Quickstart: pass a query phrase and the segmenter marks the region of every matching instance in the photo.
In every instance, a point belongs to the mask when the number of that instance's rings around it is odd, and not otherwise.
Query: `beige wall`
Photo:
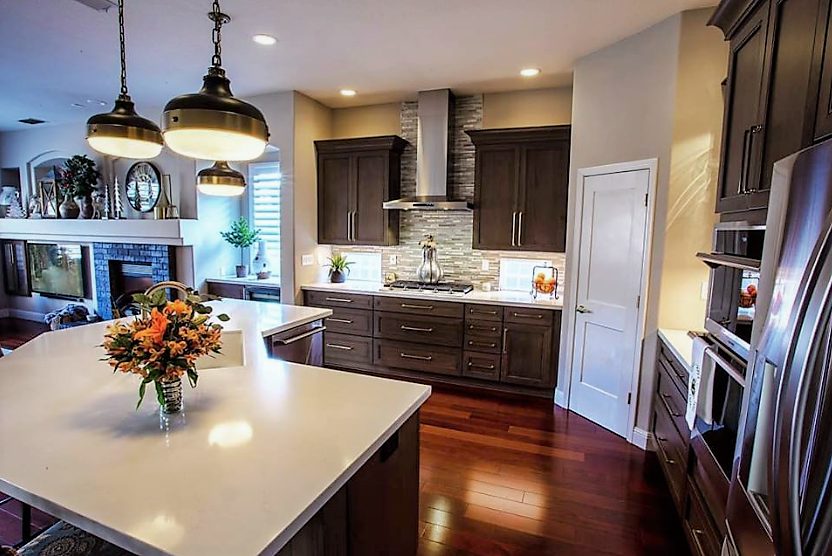
[[[572,88],[568,87],[493,93],[487,93],[483,95],[483,128],[501,128],[569,124],[572,118]]]
[[[325,267],[320,264],[329,253],[329,247],[317,245],[317,184],[315,140],[331,138],[333,123],[332,110],[305,95],[294,92],[294,169],[293,192],[293,215],[294,283],[291,288],[285,291],[293,293],[295,303],[302,304],[300,285],[321,281],[326,277]],[[301,259],[305,255],[313,255],[313,264],[304,266]],[[291,302],[288,294],[282,294],[282,302]]]
[[[696,252],[710,250],[712,240],[711,228],[716,220],[714,209],[718,172],[723,103],[721,85],[727,71],[727,45],[718,29],[706,26],[711,9],[684,12],[682,18],[671,159],[667,217],[663,227],[665,242],[660,294],[659,327],[688,330],[701,329],[705,320],[705,302],[701,293],[708,280],[708,268],[695,257]]]
[[[332,114],[332,138],[346,138],[385,135],[397,135],[401,134],[400,121],[400,114],[401,106],[399,102],[383,104],[336,109],[331,110]]]

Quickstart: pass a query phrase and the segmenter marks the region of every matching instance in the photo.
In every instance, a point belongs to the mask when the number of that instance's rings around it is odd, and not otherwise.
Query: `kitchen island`
[[[185,410],[169,418],[161,417],[151,395],[136,411],[138,377],[110,372],[100,347],[106,322],[46,333],[0,360],[0,490],[136,554],[253,555],[300,552],[311,554],[416,553],[418,508],[418,411],[431,392],[426,386],[347,373],[269,359],[263,335],[295,326],[319,313],[287,310],[284,321],[265,323],[258,304],[226,301],[211,304],[232,316],[225,331],[242,337],[243,365],[201,370],[198,389],[185,388]]]

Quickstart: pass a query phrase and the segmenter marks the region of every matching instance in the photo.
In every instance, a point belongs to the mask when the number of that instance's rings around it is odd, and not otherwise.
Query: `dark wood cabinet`
[[[407,143],[397,135],[363,138],[316,141],[318,189],[318,243],[342,245],[394,245],[398,243],[398,211],[383,210],[382,203],[400,196],[400,155]]]
[[[730,52],[726,92],[717,205],[717,213],[743,212],[767,208],[774,162],[812,144],[814,139],[825,135],[827,125],[832,132],[832,121],[826,122],[822,112],[831,113],[827,108],[819,109],[823,102],[821,70],[828,18],[829,0],[723,0],[715,11],[710,23],[721,28],[730,42]]]
[[[8,295],[23,296],[31,296],[31,291],[26,242],[22,240],[2,240],[2,252],[3,272],[4,290]]]
[[[473,247],[479,249],[564,252],[565,248],[566,218],[568,192],[570,139],[571,127],[567,125],[526,128],[471,130],[467,132],[476,147]]]
[[[819,78],[819,89],[813,138],[817,141],[825,139],[832,135],[832,16],[829,6],[830,2],[826,0],[821,12],[820,20],[821,26],[825,25],[824,32],[824,45],[822,49],[816,49],[822,60],[821,72]]]
[[[500,380],[504,382],[528,386],[543,387],[553,385],[552,344],[552,327],[510,323],[504,323],[503,349]]]

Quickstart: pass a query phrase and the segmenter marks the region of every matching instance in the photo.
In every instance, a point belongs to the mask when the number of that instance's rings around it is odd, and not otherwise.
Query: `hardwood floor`
[[[595,424],[542,400],[517,398],[436,388],[421,412],[420,530],[419,555],[682,555],[690,554],[655,454],[644,452]],[[20,506],[15,500],[0,505],[0,544],[16,544],[20,534]],[[0,324],[0,346],[17,346],[44,330],[30,323],[1,319]],[[53,522],[50,517],[35,510],[32,518],[37,529]]]
[[[14,318],[0,318],[0,347],[12,350],[40,334],[49,330],[47,324]]]

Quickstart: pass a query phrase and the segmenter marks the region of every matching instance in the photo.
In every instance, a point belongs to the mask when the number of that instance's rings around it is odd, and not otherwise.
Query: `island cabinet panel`
[[[523,250],[564,252],[565,248],[566,218],[568,190],[570,138],[571,127],[567,125],[521,128],[473,130],[467,132],[475,146],[475,184],[473,245],[475,249]]]
[[[400,197],[400,155],[407,143],[397,135],[363,138],[316,141],[318,190],[318,244],[395,246],[398,242],[399,212],[382,209],[383,202]]]
[[[415,316],[375,311],[375,318],[374,336],[378,338],[424,343],[452,347],[457,347],[461,344],[463,337],[463,319],[455,319],[436,317]]]

